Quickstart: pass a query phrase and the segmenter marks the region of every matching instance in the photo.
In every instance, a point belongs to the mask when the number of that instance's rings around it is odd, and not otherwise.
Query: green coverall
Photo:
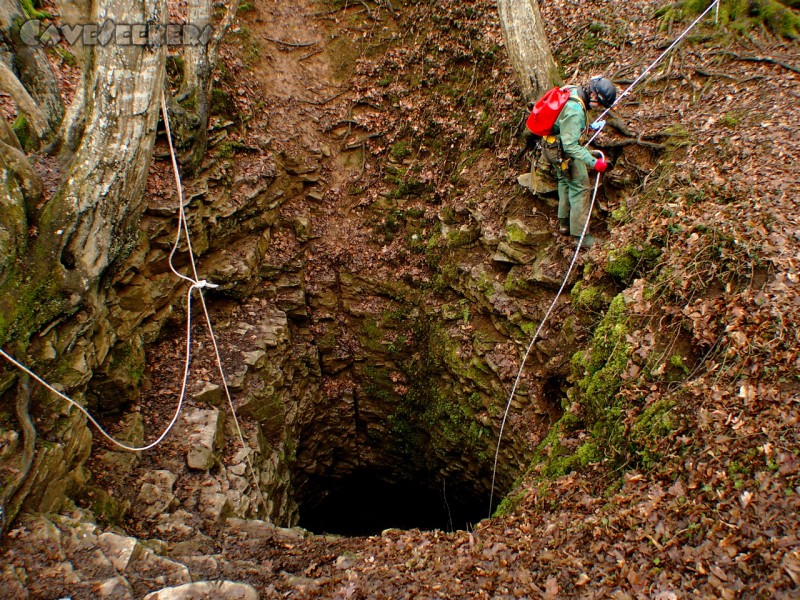
[[[564,106],[553,127],[553,135],[560,138],[565,155],[570,158],[569,167],[566,171],[556,166],[559,199],[558,212],[559,219],[569,218],[570,236],[580,236],[587,218],[590,204],[590,193],[591,185],[589,181],[588,168],[594,168],[597,161],[579,141],[582,133],[587,125],[587,115],[576,86],[570,86],[571,98]]]

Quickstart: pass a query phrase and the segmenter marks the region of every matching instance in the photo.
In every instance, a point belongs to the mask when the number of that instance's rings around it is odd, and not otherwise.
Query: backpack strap
[[[587,108],[584,102],[581,98],[577,97],[574,97],[570,96],[567,101],[576,101],[580,104],[584,111],[584,112],[588,112]]]
[[[571,94],[567,101],[568,102],[571,100],[578,101],[582,108],[583,108],[584,112],[588,112],[587,106],[586,105],[582,99],[578,96],[579,97],[573,97]],[[566,85],[559,89],[563,90],[567,90],[571,87],[578,87],[576,86],[572,86]]]

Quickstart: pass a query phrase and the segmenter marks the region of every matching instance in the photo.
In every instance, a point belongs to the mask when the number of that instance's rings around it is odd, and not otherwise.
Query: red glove
[[[597,172],[602,173],[607,170],[608,166],[608,163],[602,159],[597,159],[597,160],[593,168],[597,171]]]

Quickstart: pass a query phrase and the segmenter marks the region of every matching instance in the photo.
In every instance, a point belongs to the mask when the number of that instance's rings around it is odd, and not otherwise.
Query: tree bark
[[[5,152],[0,151],[0,290],[6,282],[10,268],[23,251],[27,243],[27,222],[24,190],[21,185],[16,171],[7,161]],[[0,147],[8,149],[8,154],[13,154],[12,151],[24,156],[19,150],[10,145],[0,141]]]
[[[0,165],[5,168],[11,171],[18,180],[22,188],[24,199],[24,203],[29,222],[31,220],[37,204],[41,197],[42,193],[42,184],[39,177],[23,152],[12,145],[0,140]]]
[[[48,126],[48,134],[57,131],[64,116],[64,108],[59,89],[58,84],[43,50],[28,47],[23,44],[14,44],[14,51],[15,59],[14,64],[20,80],[35,101]]]
[[[527,101],[534,101],[555,84],[561,83],[561,79],[549,46],[540,12],[536,0],[498,0],[498,10],[510,61],[518,80],[522,93]]]
[[[171,110],[175,114],[177,142],[181,162],[186,172],[191,173],[199,167],[207,146],[208,106],[208,99],[211,77],[211,65],[207,45],[190,45],[183,48],[183,77],[180,89]],[[201,30],[211,23],[212,0],[189,0],[187,8],[187,22]]]
[[[160,96],[163,88],[165,55],[164,47],[123,46],[110,44],[87,47],[87,58],[83,81],[83,94],[75,99],[83,105],[81,117],[86,125],[73,141],[75,151],[69,162],[65,183],[46,208],[48,233],[63,238],[60,254],[61,266],[83,282],[80,287],[87,291],[135,238],[139,220],[144,208],[143,193],[154,143]],[[164,0],[141,0],[134,2],[123,0],[96,0],[92,2],[89,20],[100,24],[110,19],[118,23],[165,23],[167,14]]]
[[[2,88],[13,97],[21,114],[27,118],[39,140],[49,140],[58,129],[64,115],[64,107],[57,82],[43,49],[29,46],[22,42],[17,28],[27,17],[16,0],[5,1],[0,8],[0,26],[6,43],[0,53],[0,62],[2,62]]]
[[[55,3],[61,23],[67,25],[73,26],[77,24],[84,23],[88,14],[90,9],[90,0],[55,0]],[[72,44],[70,49],[77,59],[84,65],[86,56],[86,49],[80,37]]]
[[[44,115],[28,91],[9,67],[0,59],[0,90],[10,95],[16,104],[20,115],[25,117],[33,129],[36,135],[39,140],[45,139],[49,134],[51,130]]]

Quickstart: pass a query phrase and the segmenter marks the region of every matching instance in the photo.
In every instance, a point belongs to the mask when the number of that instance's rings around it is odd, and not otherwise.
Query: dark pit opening
[[[348,536],[364,536],[375,535],[389,528],[453,531],[469,529],[488,514],[488,498],[442,482],[436,485],[425,483],[424,477],[394,482],[378,471],[359,471],[337,480],[309,482],[311,486],[323,491],[313,499],[306,498],[300,502],[300,526],[315,533],[324,533]]]

